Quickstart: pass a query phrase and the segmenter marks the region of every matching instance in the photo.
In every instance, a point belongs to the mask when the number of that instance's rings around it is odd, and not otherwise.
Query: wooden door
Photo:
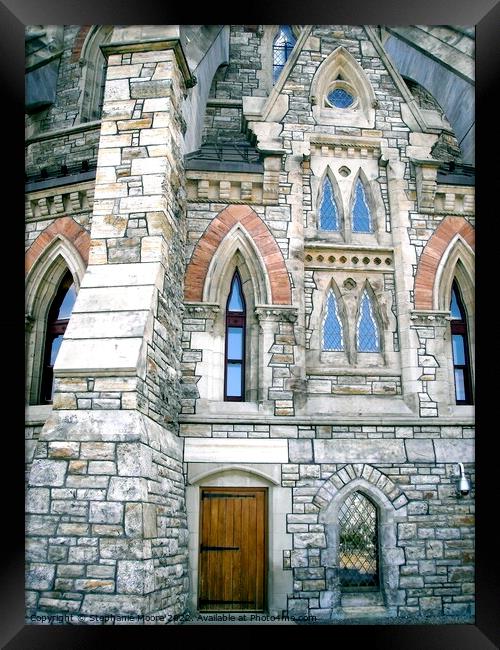
[[[217,611],[227,610],[240,611],[244,610],[263,611],[265,604],[266,562],[266,504],[267,490],[263,488],[201,488],[201,495],[199,586],[199,609]]]

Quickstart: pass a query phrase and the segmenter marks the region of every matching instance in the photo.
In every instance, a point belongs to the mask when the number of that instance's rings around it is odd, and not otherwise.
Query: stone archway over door
[[[212,487],[200,489],[200,540],[198,609],[205,611],[263,611],[265,607],[266,589],[266,556],[267,488],[246,488]]]

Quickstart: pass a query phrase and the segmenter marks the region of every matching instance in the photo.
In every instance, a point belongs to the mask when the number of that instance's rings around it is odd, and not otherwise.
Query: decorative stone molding
[[[451,311],[423,310],[412,310],[410,313],[410,319],[415,326],[423,325],[428,326],[428,325],[445,326],[447,321],[451,320]]]
[[[95,183],[92,181],[74,185],[60,186],[58,187],[30,193],[26,195],[25,206],[25,216],[27,221],[39,219],[44,219],[53,216],[58,216],[83,212],[92,212],[94,201],[94,189]]]
[[[290,306],[262,305],[257,305],[255,308],[255,313],[260,322],[268,320],[277,321],[287,321],[293,324],[297,319],[297,308]]]
[[[186,188],[188,201],[200,203],[219,202],[242,204],[263,204],[263,195],[264,175],[254,173],[190,171],[190,169],[187,173],[187,181]]]
[[[185,315],[189,318],[195,318],[214,319],[220,311],[220,305],[213,303],[191,302],[193,303],[185,303]]]
[[[437,190],[437,172],[441,162],[436,160],[428,159],[423,160],[421,159],[410,158],[415,167],[417,192],[417,197],[418,209],[423,212],[434,212],[436,194]]]
[[[320,156],[326,156],[338,158],[366,158],[378,159],[381,154],[380,140],[379,139],[383,134],[379,131],[373,131],[373,137],[337,136],[326,134],[312,134],[310,140],[310,151],[311,155]]]
[[[434,205],[434,214],[459,215],[473,215],[475,211],[475,188],[470,186],[461,186],[445,185],[439,184],[436,189]]]
[[[394,271],[394,253],[392,248],[377,249],[366,247],[341,247],[333,245],[331,246],[307,246],[305,250],[305,255],[304,259],[306,268],[319,270],[326,269],[359,270]]]

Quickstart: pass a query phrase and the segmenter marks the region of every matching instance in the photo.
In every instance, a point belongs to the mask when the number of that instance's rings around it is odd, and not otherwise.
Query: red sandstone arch
[[[81,51],[86,38],[92,26],[88,25],[86,26],[82,26],[76,35],[72,50],[71,57],[71,63],[78,62],[81,56]]]
[[[40,233],[26,253],[25,260],[25,270],[27,274],[30,271],[33,265],[47,247],[56,237],[59,234],[63,236],[73,244],[80,254],[86,265],[88,262],[88,257],[90,246],[90,236],[83,228],[70,217],[66,216],[58,219]]]
[[[204,284],[212,258],[221,242],[235,224],[240,223],[249,233],[263,258],[270,282],[272,299],[273,304],[291,304],[291,290],[288,273],[282,253],[273,236],[266,225],[253,209],[244,205],[230,205],[215,217],[203,234],[194,251],[186,272],[184,297],[188,301],[202,301]]]
[[[475,230],[465,218],[456,216],[448,216],[443,220],[427,243],[420,258],[415,279],[415,308],[423,310],[433,309],[433,291],[437,270],[442,257],[453,237],[458,234],[474,249],[475,245]]]

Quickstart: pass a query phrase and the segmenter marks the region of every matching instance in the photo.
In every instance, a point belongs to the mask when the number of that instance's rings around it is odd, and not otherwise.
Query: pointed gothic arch
[[[316,204],[317,206],[317,222],[319,230],[343,233],[345,223],[342,197],[338,183],[329,165],[327,165],[319,184]],[[325,204],[325,199],[332,203],[335,216],[330,219],[325,212],[330,206]],[[336,221],[335,226],[328,227],[330,221]],[[327,193],[331,192],[331,196]]]
[[[314,76],[310,91],[310,99],[313,106],[313,114],[317,122],[321,124],[338,124],[373,128],[375,123],[375,110],[376,100],[374,91],[366,74],[361,66],[356,60],[344,47],[340,46],[336,49],[321,63]],[[341,90],[349,95],[352,99],[348,106],[338,107],[328,101],[327,96],[335,89]]]
[[[113,26],[105,25],[93,25],[88,31],[82,46],[79,63],[82,68],[80,84],[80,122],[89,122],[101,119],[102,106],[106,73],[106,59],[101,51],[100,46],[109,41],[113,32]]]
[[[367,279],[362,287],[360,291],[355,321],[355,347],[356,353],[362,353],[366,352],[379,354],[384,352],[384,325],[376,295],[368,279]],[[363,346],[361,326],[366,325],[367,329],[366,333],[367,344]]]
[[[241,224],[241,228],[234,231],[238,234],[239,244],[249,252],[253,251],[249,258],[254,262],[257,269],[259,264],[265,268],[266,281],[262,282],[262,277],[259,285],[262,289],[261,297],[272,298],[269,304],[284,305],[291,304],[291,287],[288,273],[282,253],[268,227],[255,211],[248,206],[240,205],[230,205],[214,218],[203,234],[194,250],[186,271],[184,296],[186,301],[203,301],[205,295],[213,295],[215,290],[205,292],[205,286],[215,287],[209,276],[212,259],[223,241],[236,224]],[[232,246],[230,238],[226,241],[228,248]],[[217,260],[214,264],[214,270],[217,270]]]
[[[453,277],[451,273],[456,266],[458,259],[462,261],[462,268],[467,270],[468,279],[466,283],[472,283],[473,277],[473,253],[475,246],[475,230],[465,218],[448,216],[440,224],[427,243],[420,257],[415,278],[415,310],[438,310],[442,307],[446,312],[449,308],[445,301],[449,296]],[[439,270],[439,283],[437,280]]]
[[[335,280],[332,278],[328,286],[324,297],[321,315],[321,349],[323,352],[328,351],[334,351],[347,353],[349,350],[349,330],[346,312],[341,293]],[[338,321],[338,329],[340,329],[340,346],[327,346],[326,334],[327,320],[328,318]],[[330,297],[334,298],[335,302],[333,306],[330,301]],[[332,306],[336,312],[332,315],[330,313]],[[333,336],[332,338],[339,338],[339,336]]]

